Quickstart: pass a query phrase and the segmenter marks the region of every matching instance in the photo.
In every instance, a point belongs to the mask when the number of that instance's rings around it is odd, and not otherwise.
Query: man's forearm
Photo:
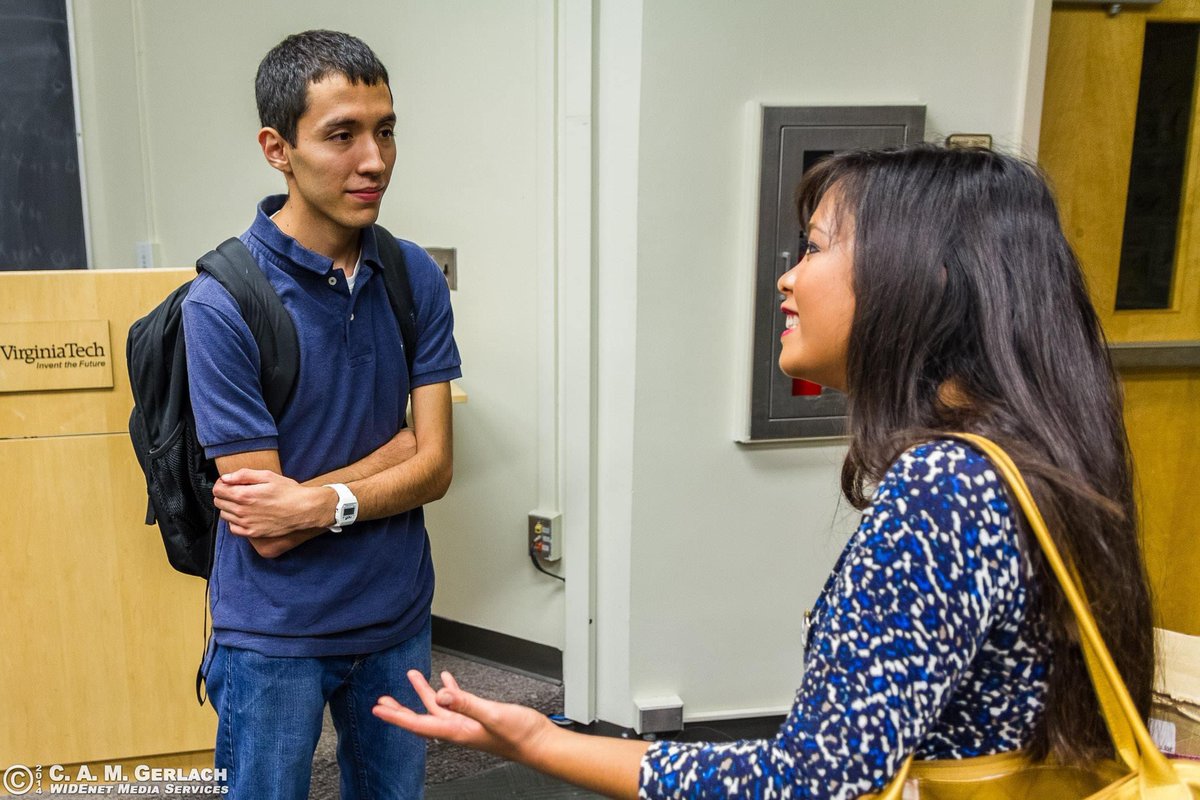
[[[359,518],[376,519],[402,513],[441,498],[447,491],[451,481],[453,456],[450,388],[448,382],[415,387],[411,396],[414,425],[414,455],[408,459],[348,485],[360,502]]]
[[[439,451],[418,453],[414,434],[408,429],[403,429],[387,444],[355,463],[304,482],[304,487],[322,487],[332,483],[346,483],[359,502],[358,520],[371,520],[396,515],[441,498],[449,487],[452,471],[449,457]],[[319,524],[332,525],[333,505],[329,504],[329,520],[322,520]]]
[[[436,451],[429,453],[419,452],[411,458],[360,480],[352,481],[347,484],[359,501],[359,519],[369,520],[393,516],[437,500],[444,496],[451,482],[452,468],[449,456]]]
[[[254,546],[262,556],[277,555],[319,534],[333,524],[338,495],[325,484],[346,483],[359,501],[359,520],[379,519],[402,513],[442,497],[449,487],[452,471],[452,437],[448,383],[421,386],[413,391],[414,431],[403,430],[379,449],[349,466],[314,477],[303,485],[281,474],[276,450],[251,452],[217,460],[223,476],[214,489],[214,496],[231,532],[256,541],[278,539],[277,547]]]
[[[257,552],[265,557],[275,557],[322,533],[333,524],[337,494],[325,486],[388,462],[394,463],[359,480],[350,480],[348,484],[359,500],[359,519],[364,521],[392,516],[440,498],[448,487],[451,474],[449,456],[439,448],[407,457],[404,447],[389,449],[385,447],[345,469],[319,476],[302,485],[279,474],[277,451],[261,451],[217,459],[223,475],[214,488],[214,499],[233,533],[250,539]]]
[[[340,468],[314,477],[301,484],[305,486],[322,486],[332,483],[349,483],[366,479],[387,469],[403,463],[414,456],[417,452],[415,436],[411,429],[404,428],[386,443],[358,461]]]

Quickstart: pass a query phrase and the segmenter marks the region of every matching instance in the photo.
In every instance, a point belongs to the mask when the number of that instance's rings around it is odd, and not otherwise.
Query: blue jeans
[[[370,712],[379,697],[388,693],[408,707],[422,708],[405,674],[410,669],[418,669],[428,677],[430,669],[430,624],[428,620],[420,632],[397,646],[368,655],[307,658],[271,657],[247,650],[217,645],[206,672],[207,691],[218,716],[215,767],[225,769],[231,800],[306,800],[309,791],[312,757],[321,732],[324,706],[328,703],[337,733],[337,755],[341,776],[340,789],[343,800],[408,800],[424,796],[425,740],[375,718]]]

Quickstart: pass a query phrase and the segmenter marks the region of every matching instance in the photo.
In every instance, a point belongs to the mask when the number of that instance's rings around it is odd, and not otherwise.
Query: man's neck
[[[359,257],[361,242],[361,229],[346,229],[327,220],[304,220],[290,203],[286,202],[276,213],[270,216],[280,231],[294,239],[300,244],[311,251],[332,258],[334,269],[340,269],[349,274],[353,273]]]

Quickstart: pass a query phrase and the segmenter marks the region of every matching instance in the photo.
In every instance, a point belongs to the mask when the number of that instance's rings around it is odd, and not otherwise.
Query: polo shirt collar
[[[265,198],[259,205],[255,219],[249,230],[250,235],[257,239],[283,261],[319,275],[326,275],[333,269],[333,259],[306,248],[292,237],[283,233],[270,217],[282,208],[287,199],[287,195],[273,195]],[[370,263],[373,268],[377,268],[379,264],[378,248],[373,225],[362,230],[361,245],[361,260],[363,264]]]

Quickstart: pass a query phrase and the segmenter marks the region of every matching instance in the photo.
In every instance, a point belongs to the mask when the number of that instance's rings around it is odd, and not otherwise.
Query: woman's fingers
[[[437,702],[435,690],[431,687],[424,675],[418,670],[408,670],[407,676],[413,688],[429,713],[434,714],[441,710],[441,706]]]
[[[453,685],[447,685],[437,693],[437,702],[440,707],[450,712],[457,713],[474,720],[487,727],[494,722],[496,702],[480,698]]]
[[[440,675],[443,687],[435,693],[430,689],[435,703],[439,708],[457,713],[463,714],[474,719],[479,719],[481,699],[461,689],[453,675],[448,671],[442,671]]]
[[[419,714],[393,701],[393,705],[385,702],[388,698],[383,698],[372,708],[372,713],[382,720],[426,738],[444,738],[451,727],[447,720],[428,714]]]
[[[392,723],[406,727],[403,723],[408,717],[417,716],[414,712],[402,705],[390,696],[384,696],[379,698],[372,711],[378,717]]]
[[[442,679],[445,685],[439,690],[434,690],[422,674],[416,670],[410,670],[408,676],[413,688],[431,716],[438,717],[445,721],[457,724],[463,722],[463,717],[478,720],[482,712],[486,710],[487,703],[460,689],[450,672],[442,672]],[[446,736],[446,733],[439,733],[438,736]]]

